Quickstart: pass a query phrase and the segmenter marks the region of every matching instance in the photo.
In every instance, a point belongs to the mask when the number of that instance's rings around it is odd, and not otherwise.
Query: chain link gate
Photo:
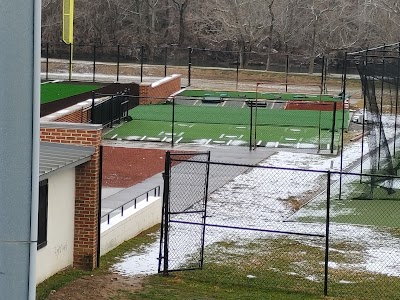
[[[210,152],[202,153],[170,153],[169,150],[166,154],[164,181],[164,187],[159,258],[158,272],[166,275],[170,271],[201,269],[203,265],[204,244],[206,213],[206,207],[208,191]],[[180,163],[192,159],[198,161],[191,164]],[[185,248],[177,247],[185,243]],[[193,226],[195,224],[199,226]]]

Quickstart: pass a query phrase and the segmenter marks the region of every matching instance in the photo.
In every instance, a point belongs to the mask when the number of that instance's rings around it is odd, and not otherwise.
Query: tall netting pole
[[[366,95],[363,91],[363,99],[362,124],[362,132],[361,149],[361,153],[360,172],[362,175],[363,171],[363,167],[364,149],[365,144],[364,140],[365,136],[366,131],[365,133],[366,106]],[[365,56],[364,61],[365,64],[369,63],[368,62],[367,57],[368,51],[367,49]],[[362,178],[361,179],[362,181]]]
[[[345,129],[344,131],[345,125],[345,110],[346,90],[347,70],[347,64],[348,56],[346,51],[344,61],[343,77],[342,102],[342,116],[341,131],[340,160],[340,169],[341,175],[340,173],[339,194],[339,199],[341,199],[342,186],[342,182],[343,162],[343,157],[344,139],[344,135]]]
[[[397,65],[396,80],[396,90],[395,95],[396,93],[395,106],[395,113],[394,128],[394,132],[393,151],[393,157],[397,158],[396,157],[396,149],[397,129],[397,125],[398,107],[399,93],[400,65],[400,41],[399,44],[396,50],[397,50],[397,54],[398,56],[396,60]]]
[[[379,188],[384,189],[389,194],[393,193],[393,175],[396,175],[398,168],[393,166],[394,158],[393,152],[389,146],[390,143],[395,143],[396,137],[396,128],[393,133],[392,118],[386,113],[388,105],[393,105],[393,98],[396,94],[396,104],[398,100],[399,67],[396,62],[399,56],[399,44],[392,44],[369,49],[355,53],[360,61],[356,64],[360,75],[365,102],[364,109],[364,118],[363,125],[365,128],[365,137],[368,143],[368,150],[370,166],[368,171],[373,175],[378,173],[389,176],[370,176],[370,180],[369,184],[365,185],[367,188],[362,196],[365,199],[370,199],[374,197],[374,189]],[[395,128],[397,125],[397,109],[396,107]],[[364,155],[364,145],[362,145],[362,155]],[[393,94],[393,88],[397,89]]]

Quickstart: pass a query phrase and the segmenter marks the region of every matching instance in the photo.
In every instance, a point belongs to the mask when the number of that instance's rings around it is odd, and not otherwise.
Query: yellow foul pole
[[[69,79],[71,82],[72,73],[73,51],[73,30],[74,8],[74,0],[63,0],[63,17],[62,36],[63,42],[70,45],[70,54],[69,75]]]

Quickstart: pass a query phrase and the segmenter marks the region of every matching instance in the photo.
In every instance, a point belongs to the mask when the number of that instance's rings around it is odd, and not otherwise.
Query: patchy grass
[[[147,244],[154,242],[157,237],[154,233],[159,229],[159,225],[143,232],[136,237],[125,242],[113,250],[101,257],[100,262],[100,268],[90,271],[84,271],[73,268],[69,268],[54,275],[38,285],[36,291],[36,300],[45,300],[53,291],[57,291],[63,287],[74,283],[76,280],[85,276],[99,276],[111,273],[110,269],[112,265],[120,261],[124,255],[134,250],[139,251],[140,252]]]
[[[36,291],[36,300],[45,300],[52,292],[57,290],[71,283],[77,279],[83,276],[92,274],[88,271],[85,271],[71,268],[66,269],[66,270],[59,272],[53,276],[38,285]]]
[[[328,298],[323,296],[324,286],[324,238],[303,238],[293,239],[281,236],[269,236],[269,238],[232,240],[228,239],[208,246],[205,251],[205,266],[203,270],[192,271],[174,272],[167,276],[155,275],[147,276],[142,283],[142,288],[132,291],[124,289],[119,289],[107,299],[119,300],[126,299],[149,299],[153,300],[164,299],[221,299],[225,300],[244,299],[276,299],[289,300],[332,299],[399,299],[400,278],[382,275],[366,271],[355,270],[352,265],[363,260],[361,253],[365,250],[356,242],[332,242],[329,261],[341,267],[329,268]],[[50,292],[68,284],[73,285],[75,279],[90,274],[94,277],[110,272],[110,267],[117,262],[126,254],[133,251],[139,252],[145,249],[146,245],[155,242],[157,236],[156,231],[158,227],[154,228],[123,244],[103,257],[100,269],[92,272],[87,272],[70,269],[56,275],[38,287],[38,299],[45,299]]]
[[[125,295],[129,299],[361,299],[399,299],[397,291],[400,287],[400,282],[399,278],[354,270],[350,267],[345,268],[329,269],[329,281],[328,298],[323,297],[324,283],[324,239],[312,240],[304,238],[301,242],[284,237],[279,238],[261,239],[248,243],[244,241],[239,242],[227,241],[214,244],[206,249],[206,264],[203,270],[193,271],[175,272],[166,277],[157,275],[149,276],[141,291]],[[363,258],[354,253],[361,249],[355,243],[338,243],[331,246],[338,250],[331,255],[330,261],[346,265],[356,262]]]

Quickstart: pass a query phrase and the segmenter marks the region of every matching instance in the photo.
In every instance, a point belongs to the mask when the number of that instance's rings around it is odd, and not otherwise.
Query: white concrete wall
[[[36,276],[37,284],[61,270],[73,264],[74,232],[74,218],[75,196],[75,168],[71,168],[59,172],[52,176],[48,180],[48,215],[47,238],[47,245],[37,251],[37,263]]]
[[[110,219],[110,225],[105,222],[101,224],[100,254],[103,255],[115,248],[123,242],[136,236],[143,231],[161,222],[162,200],[160,197],[149,197],[149,202],[143,201],[139,202],[136,209],[130,208],[124,211],[124,216],[122,217],[119,215]]]

